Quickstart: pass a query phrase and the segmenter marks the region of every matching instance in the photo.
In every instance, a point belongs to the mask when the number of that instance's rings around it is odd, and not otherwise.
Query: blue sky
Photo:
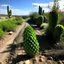
[[[42,7],[45,11],[46,12],[50,10],[47,8],[48,4],[52,3],[53,5],[53,0],[0,0],[0,14],[7,14],[6,7],[7,9],[7,5],[9,5],[11,10],[12,10],[12,14],[15,15],[27,15],[31,13],[32,12],[36,11],[37,13],[38,9],[38,6],[42,6]],[[63,1],[64,0],[62,0],[62,1]]]

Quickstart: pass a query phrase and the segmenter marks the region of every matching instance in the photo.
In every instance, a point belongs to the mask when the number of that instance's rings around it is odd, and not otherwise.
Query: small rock
[[[9,35],[12,35],[14,33],[11,31],[10,30]]]
[[[23,63],[26,64],[31,64],[30,60],[27,60]]]

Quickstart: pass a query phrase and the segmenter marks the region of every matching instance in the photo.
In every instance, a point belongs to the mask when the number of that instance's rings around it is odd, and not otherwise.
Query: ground
[[[16,40],[15,38],[13,43],[11,39],[13,39],[15,34],[15,37],[16,35],[16,33],[14,33],[11,35],[7,35],[3,38],[7,41],[8,38],[9,40],[9,41],[5,43],[1,43],[3,42],[1,40],[0,47],[0,58],[1,56],[0,62],[3,64],[47,64],[45,63],[50,64],[64,64],[64,57],[63,60],[62,60],[57,57],[62,54],[60,53],[64,53],[64,51],[63,50],[59,50],[51,49],[50,51],[50,45],[46,43],[49,41],[47,41],[45,36],[43,31],[42,33],[37,26],[36,28],[36,25],[32,25],[32,26],[35,30],[37,37],[38,40],[40,45],[40,51],[38,55],[37,55],[33,58],[29,57],[25,52],[24,48],[23,47],[23,36],[22,36],[24,28],[28,25],[30,24],[26,23],[28,22],[24,23],[24,25],[23,29],[22,26],[20,26],[16,29],[18,32],[21,27],[22,29],[18,36],[19,37],[16,37]],[[62,55],[63,57],[64,55],[64,54]],[[59,55],[57,55],[58,53]]]

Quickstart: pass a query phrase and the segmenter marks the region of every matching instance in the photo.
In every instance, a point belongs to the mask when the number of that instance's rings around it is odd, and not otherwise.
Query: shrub
[[[17,26],[18,25],[21,25],[23,22],[23,20],[20,20],[16,21]]]
[[[23,22],[23,20],[9,20],[9,22],[13,23],[11,24],[21,25]]]
[[[22,20],[22,17],[20,16],[16,16],[14,20],[18,21],[16,20]]]
[[[56,43],[56,41],[60,41],[60,39],[61,39],[64,28],[64,26],[59,24],[59,25],[56,26],[54,30],[53,37],[53,39]]]
[[[6,32],[2,32],[4,31],[0,28],[0,37],[2,37],[5,33]]]
[[[24,44],[24,48],[26,52],[29,56],[34,57],[39,51],[39,44],[36,38],[36,34],[34,30],[31,26],[27,26],[24,31],[23,35],[23,39],[24,43],[22,44]]]
[[[0,27],[4,30],[2,31],[14,31],[17,25],[8,21],[4,21],[0,23]]]
[[[40,26],[44,21],[44,19],[42,15],[40,15],[36,20],[36,25],[40,27]]]
[[[31,13],[30,14],[30,19],[36,19],[38,17],[38,13],[37,12],[33,12]]]

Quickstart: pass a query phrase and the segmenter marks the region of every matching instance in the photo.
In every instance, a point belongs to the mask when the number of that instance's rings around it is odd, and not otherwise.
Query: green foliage
[[[18,20],[16,21],[21,20],[22,20],[22,17],[20,16],[16,16],[14,20]]]
[[[38,17],[38,13],[37,12],[33,12],[31,13],[30,14],[30,19],[36,19]]]
[[[11,22],[9,21],[11,20],[6,20],[8,21],[4,21],[0,22],[0,29],[1,27],[3,31],[14,31],[17,25]]]
[[[5,33],[0,27],[0,37],[2,37]]]
[[[27,15],[23,15],[22,18],[24,19],[28,19],[30,17]]]
[[[34,57],[39,51],[39,44],[37,40],[35,31],[34,30],[31,26],[27,26],[24,31],[23,34],[23,39],[24,43],[22,44],[24,44],[24,48],[26,52],[29,56]]]
[[[36,25],[39,26],[44,22],[44,19],[42,15],[40,15],[36,20]]]
[[[43,7],[39,6],[39,12],[38,10],[39,15],[42,15],[42,8]]]
[[[18,25],[21,25],[23,22],[23,20],[20,20],[16,21],[17,26]]]
[[[53,40],[56,41],[60,41],[60,40],[62,36],[62,34],[64,30],[64,26],[59,24],[59,25],[56,26],[54,30],[53,36]]]
[[[54,4],[52,8],[52,10],[58,11],[59,9],[59,5],[58,0],[54,0]]]
[[[22,20],[17,20],[13,19],[13,22],[11,19],[10,22],[13,23],[17,25],[21,25],[24,21],[21,19]]]

